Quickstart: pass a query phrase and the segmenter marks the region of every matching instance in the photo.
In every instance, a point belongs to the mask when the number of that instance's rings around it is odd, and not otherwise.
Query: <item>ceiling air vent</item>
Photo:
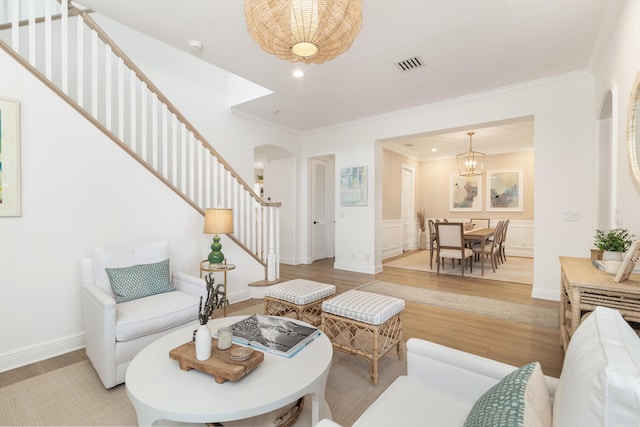
[[[396,64],[400,70],[404,72],[423,67],[423,62],[419,56],[415,56],[415,57],[410,58],[396,63]]]

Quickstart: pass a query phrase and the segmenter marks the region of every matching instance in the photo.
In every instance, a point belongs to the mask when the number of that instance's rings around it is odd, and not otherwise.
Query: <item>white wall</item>
[[[587,256],[592,243],[594,209],[592,197],[586,196],[594,193],[593,164],[594,116],[593,78],[586,73],[578,73],[551,79],[386,115],[308,133],[304,136],[303,153],[304,158],[335,152],[337,169],[350,166],[369,166],[370,184],[381,175],[377,156],[381,156],[378,140],[395,136],[427,132],[517,117],[533,115],[535,119],[535,239],[534,296],[553,299],[559,299],[559,256]],[[340,184],[336,183],[336,267],[373,273],[381,270],[381,243],[375,238],[383,233],[380,211],[378,206],[380,194],[372,184],[369,189],[369,207],[347,208],[338,206]],[[562,222],[562,212],[568,210],[581,212],[581,222]],[[301,214],[300,235],[306,239],[306,215]],[[306,163],[302,160],[300,179],[306,179]],[[302,248],[308,247],[303,241]]]
[[[212,236],[202,233],[203,217],[172,192],[2,51],[0,51],[0,96],[19,100],[21,109],[22,177],[22,217],[0,219],[0,323],[3,327],[0,343],[0,372],[83,346],[83,327],[80,284],[80,257],[91,255],[94,247],[141,243],[167,239],[172,249],[172,268],[195,275],[199,275],[198,262],[208,254]],[[132,35],[129,41],[138,40],[128,52],[136,60],[140,56],[143,69],[204,135],[248,181],[252,183],[254,146],[266,143],[294,145],[299,133],[230,113],[219,99],[224,97],[223,85],[215,80],[220,77],[201,61],[175,49],[160,50],[156,43],[145,45]],[[247,284],[264,278],[264,269],[223,235],[224,254],[239,267],[228,274],[230,302],[249,298]],[[187,65],[186,71],[174,66],[181,61]]]
[[[618,19],[618,23],[596,72],[595,87],[595,97],[598,107],[607,89],[611,89],[613,96],[613,115],[612,119],[613,127],[613,154],[615,158],[615,175],[613,184],[614,192],[612,200],[617,202],[613,209],[619,209],[621,214],[621,221],[619,226],[627,228],[640,239],[640,194],[633,184],[630,172],[626,136],[627,120],[633,85],[640,72],[640,6],[640,2],[628,0],[624,5]]]

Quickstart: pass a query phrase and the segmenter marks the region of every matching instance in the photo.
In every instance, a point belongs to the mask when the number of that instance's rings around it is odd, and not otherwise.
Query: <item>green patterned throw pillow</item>
[[[169,258],[156,263],[135,265],[134,266],[117,268],[107,268],[105,269],[109,277],[112,289],[116,297],[116,302],[120,303],[152,295],[173,291],[175,290],[171,284],[170,277]]]
[[[516,427],[551,426],[551,411],[550,398],[539,362],[532,362],[510,373],[490,389],[475,402],[465,422],[464,427]]]

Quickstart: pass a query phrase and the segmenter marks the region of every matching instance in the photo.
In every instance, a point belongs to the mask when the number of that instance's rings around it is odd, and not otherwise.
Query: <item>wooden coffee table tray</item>
[[[204,361],[197,360],[195,353],[195,344],[192,342],[188,342],[174,349],[169,352],[169,357],[174,360],[178,361],[181,369],[187,371],[194,369],[212,375],[217,383],[223,383],[226,381],[237,381],[246,375],[258,366],[264,360],[264,353],[260,351],[255,350],[249,359],[242,361],[236,361],[230,358],[231,350],[240,346],[233,344],[232,347],[226,350],[219,350],[217,347],[217,340],[212,337],[212,353],[210,358]]]

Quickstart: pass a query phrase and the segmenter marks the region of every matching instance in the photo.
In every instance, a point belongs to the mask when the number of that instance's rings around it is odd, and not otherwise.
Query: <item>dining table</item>
[[[486,243],[485,245],[486,240],[495,235],[496,228],[477,228],[469,230],[463,232],[465,242],[481,241],[481,275],[484,276],[485,251]]]

